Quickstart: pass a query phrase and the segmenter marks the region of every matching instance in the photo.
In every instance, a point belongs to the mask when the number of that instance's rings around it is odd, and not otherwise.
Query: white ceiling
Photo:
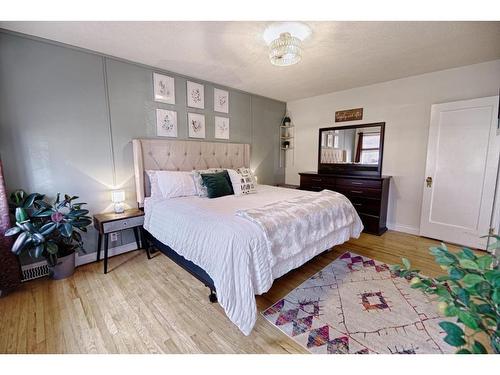
[[[306,22],[312,30],[312,34],[304,43],[303,59],[299,64],[288,67],[278,67],[271,65],[268,59],[268,48],[263,39],[263,32],[270,22],[0,22],[0,27],[61,42],[107,54],[284,101],[298,99],[428,72],[492,60],[500,58],[500,22]]]

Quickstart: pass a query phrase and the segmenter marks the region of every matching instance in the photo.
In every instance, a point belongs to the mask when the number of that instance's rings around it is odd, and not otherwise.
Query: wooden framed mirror
[[[318,158],[318,173],[331,174],[360,175],[373,176],[380,176],[382,169],[385,122],[323,128],[319,129]]]

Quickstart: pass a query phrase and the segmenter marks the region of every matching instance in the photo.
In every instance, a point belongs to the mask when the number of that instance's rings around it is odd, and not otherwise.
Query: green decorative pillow
[[[224,170],[223,172],[207,174],[201,174],[203,184],[207,189],[207,194],[208,198],[215,198],[234,194],[234,193],[227,170]]]

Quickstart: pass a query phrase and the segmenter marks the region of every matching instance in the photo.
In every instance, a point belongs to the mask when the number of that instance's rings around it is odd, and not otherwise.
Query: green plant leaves
[[[21,252],[21,251],[27,244],[31,242],[31,240],[28,233],[26,232],[22,232],[17,238],[13,245],[11,249],[11,251],[17,255]]]
[[[490,255],[485,255],[480,257],[479,256],[476,261],[480,269],[484,270],[489,269],[493,261],[493,257]]]
[[[25,209],[21,207],[17,207],[15,211],[15,216],[16,222],[21,223],[27,220],[28,220],[28,215]]]
[[[68,216],[75,218],[75,217],[84,216],[88,214],[89,212],[89,210],[83,209],[75,209],[77,210],[73,210],[68,213]]]
[[[472,352],[475,354],[487,354],[487,350],[486,349],[480,342],[476,341],[475,340],[472,346]]]
[[[475,260],[476,258],[475,254],[474,253],[471,249],[464,247],[463,249],[462,247],[461,255],[462,253],[464,257],[471,260]]]
[[[51,216],[55,211],[51,209],[42,209],[37,211],[32,214],[32,217],[40,218],[47,217]]]
[[[410,283],[412,287],[420,289],[427,294],[439,296],[438,312],[448,317],[457,317],[459,324],[444,321],[439,324],[446,332],[444,341],[451,345],[460,348],[456,353],[465,354],[479,354],[486,353],[487,349],[484,345],[473,338],[476,333],[481,332],[489,336],[491,347],[495,353],[500,353],[500,336],[498,332],[498,324],[499,320],[498,309],[500,302],[500,271],[497,267],[492,270],[492,266],[498,264],[497,256],[488,254],[478,255],[470,248],[463,248],[457,253],[451,253],[443,243],[439,247],[430,247],[430,253],[434,255],[436,262],[447,270],[447,275],[431,278],[420,275],[419,271],[411,269],[410,263],[407,258],[402,259],[403,267],[397,265],[391,269],[399,271],[397,276],[412,279]],[[467,340],[462,326],[473,331]],[[500,236],[490,236],[497,239],[496,248],[500,248]]]
[[[461,259],[459,260],[460,266],[461,266],[466,269],[469,269],[478,270],[479,268],[478,264],[474,261],[469,259]]]
[[[461,302],[467,306],[469,305],[470,299],[470,294],[465,289],[459,288],[456,293],[458,298]]]
[[[47,236],[49,235],[56,229],[57,225],[57,224],[53,222],[49,222],[45,224],[39,229],[39,231],[43,236]]]
[[[479,328],[479,326],[474,315],[468,312],[461,310],[458,313],[458,317],[460,321],[466,325],[468,327],[475,330]]]
[[[466,344],[466,342],[462,336],[452,335],[453,334],[448,334],[444,339],[445,342],[452,346],[458,347]]]
[[[462,282],[467,286],[473,286],[477,284],[478,283],[485,281],[485,279],[481,276],[477,274],[468,274],[464,276]]]
[[[62,236],[69,238],[71,235],[73,230],[73,226],[69,223],[63,223],[59,225],[59,230]]]
[[[404,266],[406,270],[410,270],[411,269],[411,265],[410,261],[406,258],[402,258],[402,261]]]
[[[58,250],[58,245],[53,242],[47,242],[46,247],[48,253],[51,254],[57,254]]]
[[[5,231],[4,235],[7,236],[13,236],[17,234],[21,231],[21,228],[17,226],[10,228],[6,231]]]
[[[455,267],[450,267],[450,268],[448,271],[449,274],[451,279],[454,280],[460,280],[465,276],[465,272]]]
[[[464,332],[461,327],[454,323],[446,321],[444,321],[439,323],[439,326],[449,335],[453,335],[460,336],[464,335]]]

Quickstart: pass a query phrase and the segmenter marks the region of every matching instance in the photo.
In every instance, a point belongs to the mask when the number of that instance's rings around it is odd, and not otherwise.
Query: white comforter
[[[361,222],[352,205],[345,199],[338,199],[332,209],[333,217],[351,218],[346,220],[338,220],[334,222],[344,224],[336,226],[327,234],[309,244],[299,251],[287,251],[286,245],[279,252],[280,256],[276,257],[268,244],[265,231],[256,223],[236,215],[237,211],[257,208],[270,204],[307,195],[317,195],[317,193],[259,185],[257,194],[238,196],[231,195],[214,199],[191,197],[168,199],[147,198],[145,202],[145,229],[156,238],[205,270],[212,278],[216,287],[218,300],[229,318],[246,335],[250,334],[257,317],[255,294],[262,294],[270,289],[273,280],[298,267],[326,249],[346,241],[351,237],[358,237],[363,228]],[[318,220],[313,211],[298,220]]]

